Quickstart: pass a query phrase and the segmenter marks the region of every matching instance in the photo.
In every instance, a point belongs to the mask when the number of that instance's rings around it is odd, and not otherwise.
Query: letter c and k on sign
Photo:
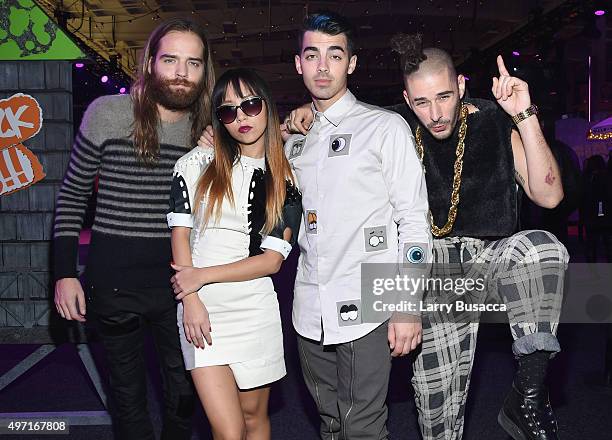
[[[28,95],[18,93],[7,99],[0,99],[0,195],[8,194],[27,187],[40,180],[45,176],[41,165],[36,156],[20,143],[38,134],[42,124],[42,109],[36,100]]]
[[[38,133],[42,125],[42,111],[37,101],[29,95],[20,94],[14,95],[7,99],[0,100],[0,149],[20,143],[32,137]]]

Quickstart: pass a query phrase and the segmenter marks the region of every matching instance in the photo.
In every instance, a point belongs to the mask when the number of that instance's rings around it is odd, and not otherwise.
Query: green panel
[[[0,60],[66,60],[85,59],[85,55],[77,45],[31,0],[0,0]]]

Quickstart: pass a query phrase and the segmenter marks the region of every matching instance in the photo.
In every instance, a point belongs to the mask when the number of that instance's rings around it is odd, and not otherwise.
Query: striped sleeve
[[[57,198],[56,205],[53,234],[54,240],[54,279],[58,279],[77,276],[77,260],[79,235],[83,222],[89,198],[92,192],[100,164],[102,138],[100,134],[104,125],[101,114],[102,100],[99,99],[91,103],[84,115],[78,132],[74,141],[69,163]]]

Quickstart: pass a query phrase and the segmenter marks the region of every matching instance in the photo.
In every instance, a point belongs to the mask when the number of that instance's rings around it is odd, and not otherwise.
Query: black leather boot
[[[546,352],[538,352],[519,358],[519,366],[511,389],[505,400],[502,408],[498,416],[498,422],[507,433],[515,440],[558,440],[558,429],[555,417],[549,402],[548,390],[545,384],[547,366],[550,353]]]

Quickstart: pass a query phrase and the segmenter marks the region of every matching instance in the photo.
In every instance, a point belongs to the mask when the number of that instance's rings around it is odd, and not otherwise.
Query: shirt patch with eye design
[[[402,252],[402,266],[405,268],[425,268],[430,255],[429,244],[422,242],[407,242],[402,245],[401,254]]]
[[[330,136],[329,141],[328,153],[328,157],[333,157],[349,155],[352,134],[335,134]]]
[[[357,300],[341,301],[337,302],[338,325],[342,327],[347,326],[357,325],[362,323],[361,314],[361,300],[355,299]]]
[[[404,258],[405,256],[405,262],[415,264],[421,263],[425,261],[425,250],[421,246],[413,245],[406,248]]]

